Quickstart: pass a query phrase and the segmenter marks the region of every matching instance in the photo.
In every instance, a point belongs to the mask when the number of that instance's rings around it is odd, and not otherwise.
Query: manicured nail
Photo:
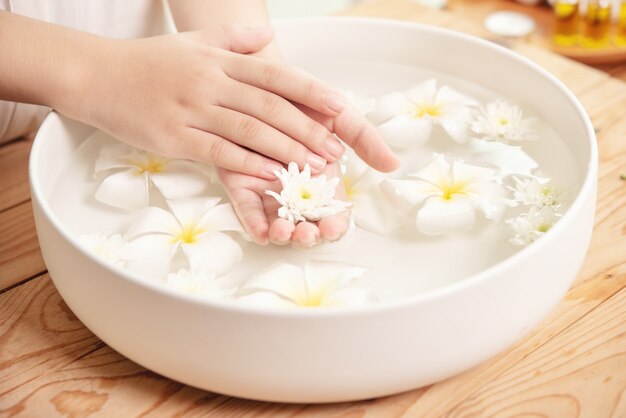
[[[328,153],[334,157],[335,159],[339,159],[343,154],[345,150],[343,146],[341,145],[339,141],[334,138],[332,138],[325,141],[325,147]]]
[[[345,109],[346,105],[345,99],[341,96],[337,94],[333,93],[328,93],[325,97],[325,103],[328,108],[333,111],[337,113],[341,113]]]
[[[306,162],[308,163],[312,170],[312,171],[317,173],[322,171],[326,165],[326,160],[323,158],[317,155],[312,153],[308,153],[306,158]]]

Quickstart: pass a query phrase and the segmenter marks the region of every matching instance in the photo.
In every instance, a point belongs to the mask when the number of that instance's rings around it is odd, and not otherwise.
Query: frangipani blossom
[[[521,204],[527,206],[535,206],[540,208],[548,206],[555,210],[561,206],[563,202],[565,194],[562,190],[551,184],[551,179],[542,177],[528,177],[512,176],[513,186],[508,186],[509,190],[513,193],[513,197],[512,201],[513,205]]]
[[[383,194],[380,185],[385,179],[385,175],[371,168],[355,154],[352,153],[343,157],[341,168],[342,173],[341,177],[348,199],[352,204],[351,214],[357,226],[369,231],[380,234],[385,234],[401,225],[401,219]]]
[[[281,205],[278,211],[278,216],[293,222],[314,221],[343,211],[350,207],[350,203],[335,199],[336,188],[339,183],[339,177],[328,179],[323,175],[316,177],[311,177],[310,167],[306,163],[302,172],[300,172],[296,163],[292,162],[288,166],[288,170],[274,171],[283,186],[280,194],[269,190],[265,193],[275,198]]]
[[[506,143],[513,142],[519,142],[525,140],[538,140],[537,123],[538,121],[534,118],[524,118],[521,110],[518,106],[512,105],[500,100],[496,100],[487,104],[485,107],[480,109],[476,118],[471,127],[473,132],[477,134],[480,139],[491,141],[497,141]]]
[[[79,240],[82,246],[90,252],[112,264],[122,267],[126,266],[126,262],[132,258],[131,252],[128,244],[120,234],[113,234],[109,236],[99,233],[93,233],[91,234],[84,234],[79,237]]]
[[[129,264],[129,268],[156,277],[165,277],[171,270],[172,262],[177,255],[181,255],[190,271],[197,273],[212,273],[219,275],[227,273],[234,265],[242,260],[243,254],[240,245],[223,231],[233,231],[242,232],[243,229],[230,203],[226,204],[218,204],[221,198],[187,198],[167,202],[172,212],[156,207],[145,208],[131,226],[126,236],[138,258]]]
[[[507,222],[514,231],[514,236],[509,241],[511,244],[519,246],[526,246],[540,238],[553,227],[557,220],[557,215],[550,206],[545,206],[541,208],[537,207],[532,207],[529,212],[512,219]]]
[[[282,308],[312,308],[358,306],[367,304],[374,300],[369,290],[354,285],[354,281],[365,274],[368,269],[331,261],[310,261],[305,264],[303,268],[291,264],[283,263],[279,264],[268,271],[250,279],[241,287],[239,301],[252,305]]]
[[[234,294],[236,289],[224,286],[223,279],[212,273],[202,272],[191,272],[185,269],[180,269],[175,273],[170,273],[166,279],[166,286],[174,291],[186,294],[207,298],[231,298]]]
[[[434,159],[417,173],[407,175],[412,178],[408,180],[386,180],[381,186],[383,191],[393,204],[406,213],[415,206],[423,204],[417,213],[416,226],[419,231],[427,235],[439,235],[468,230],[472,228],[476,220],[475,212],[480,209],[487,219],[498,220],[502,215],[504,208],[504,200],[501,188],[495,181],[495,170],[466,164],[458,160],[449,165],[442,154],[437,154]]]
[[[102,181],[96,192],[96,198],[103,203],[116,207],[126,209],[138,209],[146,207],[149,203],[149,195],[151,187],[155,186],[163,195],[167,199],[176,199],[186,197],[196,196],[205,190],[210,181],[210,174],[191,161],[170,159],[120,143],[114,143],[103,146],[96,161],[94,177]]]
[[[436,79],[430,79],[410,89],[403,93],[395,92],[385,95],[377,99],[375,109],[368,114],[368,118],[377,125],[380,133],[390,145],[401,148],[424,144],[431,136],[433,125],[440,125],[452,139],[459,143],[464,143],[467,139],[466,133],[472,116],[472,108],[477,105],[475,101],[446,86],[438,88]]]
[[[375,107],[375,102],[376,102],[374,98],[368,97],[353,91],[343,91],[344,94],[348,100],[361,115],[366,115],[372,111]]]

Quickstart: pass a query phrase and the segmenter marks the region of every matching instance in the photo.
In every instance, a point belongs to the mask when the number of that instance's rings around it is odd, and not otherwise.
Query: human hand
[[[379,170],[390,171],[396,167],[398,161],[373,128],[363,119],[350,115],[349,106],[338,92],[299,70],[260,58],[239,54],[260,50],[271,41],[273,33],[268,28],[258,30],[221,33],[202,31],[135,40],[110,40],[98,53],[102,57],[79,85],[90,87],[69,94],[70,98],[60,110],[68,115],[95,126],[135,146],[173,158],[183,158],[213,163],[218,167],[267,179],[274,178],[273,171],[282,167],[276,162],[287,163],[294,160],[301,168],[308,163],[314,173],[323,170],[327,161],[337,161],[344,148],[328,129],[298,109],[292,102],[311,108],[320,114],[340,120],[337,132],[347,144],[355,147],[364,160]]]
[[[249,234],[256,244],[264,245],[270,242],[279,245],[293,244],[302,247],[311,247],[324,241],[335,241],[341,238],[347,231],[349,224],[349,212],[341,212],[324,218],[316,222],[301,222],[296,225],[292,222],[278,217],[278,209],[280,205],[275,198],[266,194],[266,189],[280,193],[281,183],[267,180],[223,169],[218,169],[218,174],[240,219]],[[328,177],[334,177],[340,175],[338,163],[327,164],[322,174]],[[347,199],[343,183],[339,181],[335,197],[343,200]]]

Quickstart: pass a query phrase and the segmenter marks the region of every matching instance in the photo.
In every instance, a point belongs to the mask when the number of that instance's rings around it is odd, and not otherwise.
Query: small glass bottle
[[[579,0],[556,0],[553,6],[554,8],[555,22],[553,40],[556,45],[563,46],[572,46],[578,44],[579,32]]]
[[[622,0],[619,4],[615,38],[615,44],[621,47],[626,47],[626,0]]]
[[[587,48],[599,48],[608,46],[610,41],[611,19],[611,0],[588,0],[587,8],[584,19],[585,24],[581,45]]]

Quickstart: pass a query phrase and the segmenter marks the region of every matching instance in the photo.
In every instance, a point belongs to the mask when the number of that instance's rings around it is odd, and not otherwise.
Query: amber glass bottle
[[[555,44],[562,46],[572,46],[578,44],[579,32],[579,0],[557,0],[554,4],[555,25],[553,39]]]
[[[611,0],[589,0],[584,19],[584,28],[582,40],[582,46],[589,48],[598,48],[607,46],[610,42],[611,18]]]
[[[626,47],[626,0],[622,0],[619,4],[618,17],[616,29],[615,40],[616,45],[622,47]]]

